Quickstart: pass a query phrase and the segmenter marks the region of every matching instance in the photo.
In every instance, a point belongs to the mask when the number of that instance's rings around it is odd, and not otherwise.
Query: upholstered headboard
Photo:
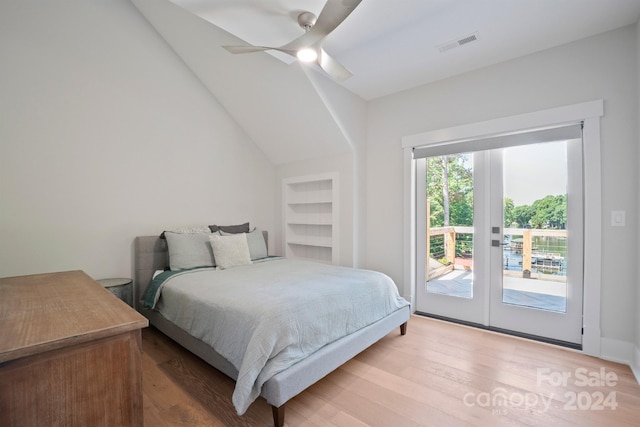
[[[157,236],[139,236],[135,238],[134,245],[134,308],[139,309],[140,301],[152,279],[155,271],[164,269],[169,266],[169,261],[167,243],[165,239],[161,239]]]
[[[169,261],[167,241],[157,236],[139,236],[135,238],[134,245],[134,308],[139,309],[140,301],[152,279],[156,270],[163,270],[169,266]],[[268,248],[268,232],[263,230],[263,234]]]

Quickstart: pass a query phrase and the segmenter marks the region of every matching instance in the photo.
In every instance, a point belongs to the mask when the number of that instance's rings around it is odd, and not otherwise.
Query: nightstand
[[[104,279],[98,279],[97,282],[130,306],[133,307],[133,292],[132,279],[128,278],[108,278]]]

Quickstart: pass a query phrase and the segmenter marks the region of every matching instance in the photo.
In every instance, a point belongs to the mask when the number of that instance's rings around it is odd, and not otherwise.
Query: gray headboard
[[[163,270],[169,266],[169,259],[166,239],[160,239],[159,236],[137,236],[134,242],[134,307],[139,310],[140,306],[139,302],[144,294],[153,277],[156,270]],[[263,230],[263,234],[268,248],[268,232]]]

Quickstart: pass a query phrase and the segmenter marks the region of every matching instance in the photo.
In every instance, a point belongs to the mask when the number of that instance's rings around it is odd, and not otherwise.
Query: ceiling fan
[[[344,21],[362,0],[328,0],[317,18],[312,12],[301,12],[298,17],[298,23],[306,31],[303,35],[284,45],[279,47],[255,46],[248,45],[238,46],[222,46],[228,51],[234,54],[249,53],[270,50],[276,50],[293,56],[304,62],[315,63],[330,76],[338,81],[344,81],[353,75],[350,71],[327,54],[322,47],[322,43],[325,37]]]

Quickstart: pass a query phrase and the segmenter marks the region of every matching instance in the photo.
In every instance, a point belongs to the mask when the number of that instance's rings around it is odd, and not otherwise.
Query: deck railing
[[[427,249],[427,280],[438,277],[456,268],[463,268],[468,269],[473,256],[466,261],[461,257],[456,257],[457,236],[464,234],[474,234],[473,227],[461,226],[449,226],[445,227],[427,227]],[[530,277],[533,268],[548,270],[559,269],[557,264],[553,262],[554,257],[561,257],[560,254],[548,252],[541,254],[534,252],[533,238],[537,236],[544,237],[567,238],[567,230],[539,229],[505,228],[503,232],[503,236],[522,236],[521,240],[513,238],[503,244],[509,245],[511,250],[522,254],[522,271],[516,273],[525,277]],[[442,235],[443,245],[442,251],[438,254],[436,263],[432,254],[432,238]],[[542,255],[551,260],[548,264],[540,261]],[[554,275],[556,279],[565,280],[565,276]],[[505,274],[515,274],[513,270],[504,270]]]

